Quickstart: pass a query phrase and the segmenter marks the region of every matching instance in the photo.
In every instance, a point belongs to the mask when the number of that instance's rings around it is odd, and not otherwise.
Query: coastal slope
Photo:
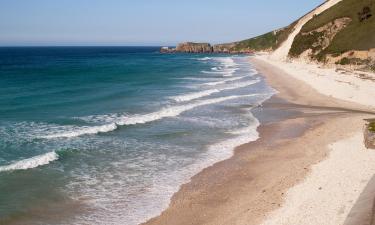
[[[315,16],[319,14],[341,1],[342,0],[329,0],[306,15],[300,19],[298,21],[294,26],[293,28],[293,32],[290,33],[288,37],[281,45],[281,46],[272,53],[272,58],[278,60],[286,60],[290,50],[295,38],[300,32],[303,26]]]
[[[351,33],[355,30],[365,27],[375,27],[375,18],[371,16],[360,22],[354,22],[361,19],[357,17],[370,6],[370,13],[374,5],[371,1],[363,0],[359,1],[347,0],[331,0],[326,2],[300,19],[293,29],[293,31],[278,49],[268,54],[257,54],[257,58],[265,61],[279,68],[298,79],[307,83],[319,92],[325,95],[364,105],[370,108],[374,108],[375,104],[375,90],[374,86],[375,76],[372,70],[375,61],[375,54],[373,54],[372,46],[375,47],[375,38],[372,42],[374,32],[364,36],[362,32],[358,31],[358,43],[347,45],[339,50],[336,43],[348,42],[346,33]],[[334,58],[329,50],[333,48],[338,49]],[[347,13],[349,9],[353,12],[356,16]],[[313,36],[312,40],[308,36]]]

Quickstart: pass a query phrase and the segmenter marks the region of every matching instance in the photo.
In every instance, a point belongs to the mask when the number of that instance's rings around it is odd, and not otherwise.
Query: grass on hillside
[[[346,27],[336,35],[328,47],[321,52],[318,56],[317,59],[321,61],[325,59],[325,55],[330,54],[337,55],[352,50],[367,50],[375,47],[375,0],[343,0],[343,1],[332,7],[314,18],[304,25],[300,33],[296,37],[290,52],[290,56],[297,56],[307,49],[311,48],[311,42],[314,42],[318,36],[314,37],[307,37],[300,34],[303,32],[309,32],[325,25],[334,20],[339,18],[348,17],[352,19],[348,26]],[[369,8],[372,16],[361,21],[359,13],[362,13],[365,7]]]
[[[256,51],[273,50],[280,46],[282,42],[284,42],[292,31],[294,26],[295,26],[296,22],[278,31],[274,32],[274,31],[252,38],[238,42],[234,48],[236,50],[252,50]]]

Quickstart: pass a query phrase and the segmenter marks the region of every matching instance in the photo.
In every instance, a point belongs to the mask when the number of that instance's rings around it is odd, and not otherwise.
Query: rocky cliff
[[[172,48],[164,47],[159,50],[163,53],[177,53],[175,52],[184,53],[212,53],[213,51],[213,47],[208,43],[199,43],[189,42],[186,42],[178,44],[176,48]]]
[[[178,52],[195,53],[209,53],[213,52],[213,47],[208,43],[200,43],[188,42],[184,42],[186,43],[181,43],[176,47],[176,51]]]
[[[213,52],[220,53],[229,53],[233,52],[233,51],[235,44],[236,43],[230,43],[228,44],[222,44],[214,45],[213,48]]]
[[[165,53],[177,53],[175,52],[182,53],[219,53],[236,54],[253,53],[253,51],[246,49],[247,50],[241,49],[237,50],[235,48],[237,44],[237,43],[220,44],[216,45],[212,45],[208,43],[204,43],[184,42],[186,43],[182,43],[178,44],[176,48],[171,48],[165,47],[161,48],[160,52]]]

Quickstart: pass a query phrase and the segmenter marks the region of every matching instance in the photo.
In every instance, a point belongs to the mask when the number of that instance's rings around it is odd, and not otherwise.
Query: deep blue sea
[[[250,64],[246,56],[189,54],[160,54],[157,47],[18,47],[14,48],[0,48],[0,224],[116,224],[135,225],[157,215],[168,206],[170,197],[195,174],[204,168],[232,156],[234,147],[258,139],[256,128],[260,124],[250,111],[275,93]]]

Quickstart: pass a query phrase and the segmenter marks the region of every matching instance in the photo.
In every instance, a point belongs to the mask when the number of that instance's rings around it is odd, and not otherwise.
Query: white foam
[[[0,166],[0,172],[18,170],[25,170],[38,167],[39,166],[46,165],[53,161],[58,160],[59,155],[55,152],[50,152],[45,154],[32,157],[27,159],[21,160],[12,164],[4,166]]]
[[[260,95],[258,94],[252,94],[248,95],[236,95],[205,100],[194,103],[183,105],[166,107],[156,112],[140,115],[125,116],[121,116],[115,119],[113,123],[97,126],[87,127],[76,127],[72,130],[66,131],[67,132],[58,133],[42,136],[40,138],[50,139],[55,138],[69,138],[76,137],[89,134],[93,134],[109,132],[115,130],[119,126],[131,125],[142,124],[158,120],[169,117],[173,117],[177,116],[183,112],[190,110],[197,107],[212,104],[218,103],[229,100],[245,97],[250,97]]]
[[[232,76],[234,73],[235,72],[239,69],[237,68],[228,68],[230,69],[226,69],[218,71],[204,71],[206,70],[201,71],[201,73],[210,74],[222,74],[224,76]]]
[[[239,80],[244,78],[248,76],[241,76],[239,77],[227,78],[220,81],[212,82],[204,83],[201,85],[214,86],[227,83],[228,82]]]
[[[238,69],[238,64],[234,62],[234,59],[230,57],[215,57],[214,60],[220,63],[220,66],[214,67],[212,67],[210,71],[204,71],[206,70],[201,71],[202,73],[209,74],[223,74],[223,76],[232,76]]]
[[[199,58],[196,60],[203,61],[207,61],[212,59],[209,57],[205,57],[203,58]]]
[[[216,89],[205,90],[203,91],[186,94],[177,96],[171,97],[170,98],[177,102],[181,102],[190,101],[199,98],[211,95],[211,94],[216,93],[227,90],[231,90],[246,87],[252,85],[261,81],[258,79],[256,80],[254,80],[241,83],[234,84],[229,87],[225,87]]]
[[[79,128],[74,127],[68,131],[60,133],[52,134],[40,137],[43,138],[49,139],[58,138],[70,138],[85,135],[89,134],[93,134],[104,133],[116,130],[118,128],[117,127],[116,123],[112,123],[108,124],[97,126],[88,127],[90,126],[79,127]]]
[[[223,97],[215,98],[213,99],[203,100],[196,103],[186,104],[188,105],[175,106],[164,108],[159,111],[152,113],[144,115],[134,116],[122,118],[122,120],[118,121],[117,124],[122,125],[132,125],[145,123],[157,120],[168,117],[172,117],[177,116],[183,112],[187,111],[200,106],[218,103],[225,101],[243,97],[249,97],[257,95],[258,94],[252,94],[250,95],[238,95]]]
[[[212,90],[207,90],[191,93],[183,95],[175,96],[169,98],[173,100],[175,101],[178,102],[190,101],[199,98],[211,95],[211,94],[219,92],[221,90],[215,89],[210,89]]]
[[[233,58],[229,57],[218,57],[214,59],[220,62],[220,63],[224,65],[224,67],[228,68],[231,67],[235,67],[237,64],[238,66],[238,64],[234,62]]]

